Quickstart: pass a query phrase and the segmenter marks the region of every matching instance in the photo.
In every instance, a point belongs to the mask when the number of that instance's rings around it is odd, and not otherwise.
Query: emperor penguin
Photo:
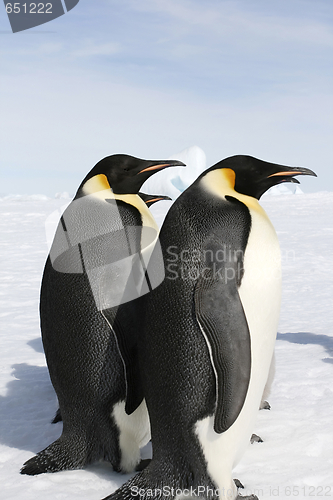
[[[164,195],[151,195],[141,192],[138,193],[138,194],[148,207],[152,206],[154,204],[159,201],[171,201],[171,197]],[[55,424],[63,420],[61,414],[60,409],[58,409],[52,421],[53,424]]]
[[[142,316],[142,310],[139,305],[141,296],[151,290],[154,285],[147,275],[148,262],[158,236],[158,228],[146,204],[138,193],[143,183],[153,174],[165,168],[184,164],[176,160],[150,161],[126,155],[112,155],[100,160],[81,182],[75,197],[61,217],[45,267],[41,286],[40,313],[42,339],[51,380],[59,401],[59,416],[63,421],[63,431],[59,438],[24,464],[20,473],[32,475],[82,467],[100,459],[108,460],[115,470],[127,473],[132,472],[140,463],[140,448],[150,440],[149,420],[142,394],[129,393],[130,379],[139,377],[136,350],[136,338]],[[130,416],[125,412],[125,404],[139,406]],[[146,200],[153,200],[148,194]]]
[[[238,155],[223,160],[202,173],[192,185],[180,195],[171,207],[162,226],[159,237],[164,259],[165,275],[163,282],[146,297],[144,328],[138,345],[143,388],[150,418],[153,454],[150,464],[105,500],[135,499],[139,493],[141,500],[149,499],[198,497],[231,500],[238,498],[257,498],[253,495],[240,497],[231,471],[239,461],[249,443],[271,364],[280,310],[281,280],[279,243],[273,226],[258,200],[272,186],[285,182],[297,182],[295,175],[317,175],[307,168],[294,168],[266,162],[250,156]],[[153,256],[149,264],[155,266]]]

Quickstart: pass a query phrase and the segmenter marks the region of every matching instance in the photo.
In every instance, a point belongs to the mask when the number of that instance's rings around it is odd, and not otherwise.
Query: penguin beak
[[[166,200],[170,200],[171,202],[171,198],[169,196],[163,195],[150,195],[140,192],[139,191],[139,195],[149,208],[152,204],[153,204],[159,201]]]
[[[167,196],[159,196],[161,197],[156,197],[148,200],[147,203],[151,203],[150,204],[160,201],[164,200],[168,200],[171,201],[171,198]]]
[[[137,175],[141,174],[145,172],[162,170],[168,167],[175,166],[185,166],[185,164],[177,160],[168,160],[166,161],[161,162],[163,163],[157,162],[149,162],[153,164],[141,170],[137,173]]]
[[[275,177],[279,177],[280,178],[276,180],[275,184],[286,182],[297,183],[297,184],[301,183],[296,179],[295,180],[294,176],[299,175],[308,175],[317,177],[316,173],[309,169],[301,167],[289,167],[284,170],[274,173],[268,176],[267,178]]]

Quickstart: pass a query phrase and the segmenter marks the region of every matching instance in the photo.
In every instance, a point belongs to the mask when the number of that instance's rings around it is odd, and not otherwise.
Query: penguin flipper
[[[214,424],[214,430],[218,433],[225,432],[236,420],[243,406],[249,385],[251,366],[251,355],[250,334],[246,318],[237,288],[236,279],[227,279],[227,274],[214,273],[211,269],[206,268],[197,282],[194,295],[196,319],[210,349],[211,361],[216,377],[216,397],[217,401]]]
[[[119,305],[115,313],[115,309],[103,310],[103,315],[111,326],[116,339],[118,350],[123,362],[126,381],[126,397],[125,412],[129,415],[135,411],[139,406],[144,398],[139,367],[139,360],[137,347],[138,337],[140,329],[140,322],[137,321],[140,308],[140,299],[136,299],[130,303],[130,310],[128,304]]]

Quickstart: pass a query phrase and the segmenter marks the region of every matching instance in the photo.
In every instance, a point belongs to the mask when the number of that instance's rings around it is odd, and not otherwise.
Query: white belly
[[[213,429],[214,417],[208,417],[196,423],[195,430],[203,449],[207,464],[208,472],[220,491],[220,499],[234,499],[237,495],[237,491],[233,482],[231,474],[232,468],[237,464],[249,443],[265,386],[273,353],[278,323],[281,295],[281,277],[279,245],[275,231],[267,216],[258,204],[258,210],[251,210],[252,224],[250,235],[244,257],[244,274],[239,292],[249,327],[251,338],[251,375],[247,395],[242,409],[234,424],[225,433],[217,434]]]
[[[140,461],[140,449],[148,443],[150,439],[150,423],[145,400],[143,400],[139,406],[131,415],[127,415],[125,411],[125,402],[121,402],[115,405],[113,411],[113,416],[118,427],[120,435],[119,436],[119,444],[121,452],[121,463],[120,465],[122,472],[127,473],[133,472]]]

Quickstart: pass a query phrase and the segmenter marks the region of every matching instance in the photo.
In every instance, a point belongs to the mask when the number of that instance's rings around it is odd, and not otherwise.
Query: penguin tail
[[[78,448],[77,443],[73,442],[69,439],[64,439],[60,437],[60,438],[23,464],[23,465],[19,473],[27,475],[36,475],[44,473],[57,472],[63,470],[78,469],[83,468],[86,462],[86,455]]]
[[[41,461],[41,457],[37,456],[33,457],[24,463],[20,471],[21,474],[26,475],[31,475],[29,476],[38,475],[47,472],[51,472],[51,468],[52,466],[49,462],[48,464],[43,461]]]
[[[41,452],[24,463],[20,471],[21,474],[26,475],[31,475],[31,476],[49,472],[56,472],[61,470],[58,465],[56,461],[46,455],[42,452]]]

